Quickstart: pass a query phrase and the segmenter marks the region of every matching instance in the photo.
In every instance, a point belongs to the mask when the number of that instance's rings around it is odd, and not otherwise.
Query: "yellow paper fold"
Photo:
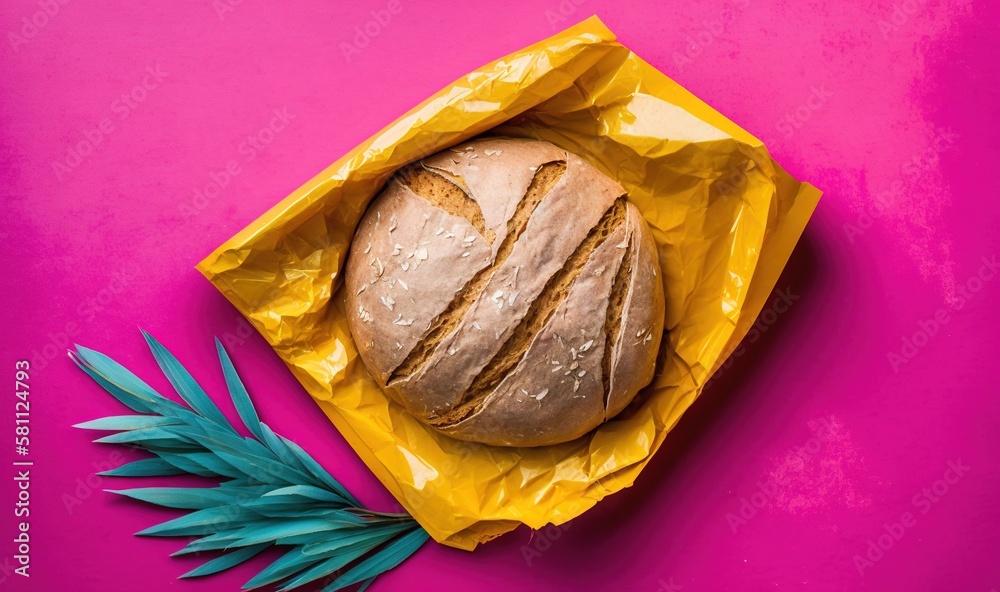
[[[756,139],[625,48],[595,16],[546,40],[491,63],[446,87],[317,175],[201,262],[198,268],[260,331],[376,476],[437,541],[468,550],[523,523],[535,528],[574,519],[607,495],[629,487],[709,377],[748,330],[765,301],[819,199],[820,191],[785,174]],[[621,183],[651,226],[658,244],[667,304],[666,327],[657,376],[625,412],[583,438],[562,445],[530,449],[490,447],[458,441],[431,431],[379,390],[358,358],[344,315],[340,273],[355,226],[368,203],[394,171],[405,164],[481,134],[545,139],[585,158]]]

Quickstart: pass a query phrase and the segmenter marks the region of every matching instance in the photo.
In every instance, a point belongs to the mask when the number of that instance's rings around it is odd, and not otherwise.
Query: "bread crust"
[[[425,158],[417,193],[410,188],[406,171],[394,177],[374,200],[360,222],[344,271],[348,320],[363,362],[380,385],[419,419],[456,438],[506,446],[539,446],[577,438],[621,411],[652,377],[663,328],[664,299],[655,241],[637,209],[625,201],[622,187],[580,158],[544,141],[492,138],[472,142]]]

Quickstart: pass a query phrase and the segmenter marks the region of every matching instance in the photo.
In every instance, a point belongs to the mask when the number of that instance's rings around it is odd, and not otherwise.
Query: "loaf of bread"
[[[364,364],[381,387],[423,422],[456,438],[502,446],[545,446],[578,438],[621,411],[652,378],[664,322],[664,298],[655,243],[648,227],[619,184],[579,157],[542,141],[494,138],[475,141],[438,153],[399,171],[373,201],[358,226],[345,269],[346,305],[350,326]]]

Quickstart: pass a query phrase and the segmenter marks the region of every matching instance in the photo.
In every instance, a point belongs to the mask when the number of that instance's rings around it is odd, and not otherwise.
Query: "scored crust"
[[[381,387],[419,419],[456,438],[507,446],[538,446],[566,441],[580,436],[621,411],[652,376],[663,327],[664,302],[655,243],[639,211],[625,200],[621,186],[575,155],[541,141],[492,138],[472,142],[438,153],[400,171],[373,202],[359,224],[344,271],[348,320],[363,362]]]

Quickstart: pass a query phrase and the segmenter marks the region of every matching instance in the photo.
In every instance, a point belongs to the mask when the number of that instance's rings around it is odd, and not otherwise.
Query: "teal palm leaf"
[[[242,586],[248,590],[276,584],[282,592],[328,577],[332,581],[321,592],[333,592],[362,581],[365,589],[376,576],[397,566],[425,543],[430,536],[409,515],[369,511],[301,447],[274,432],[261,420],[228,354],[217,339],[216,346],[228,390],[242,424],[252,436],[242,436],[174,355],[148,333],[142,332],[155,359],[184,404],[166,398],[107,355],[79,346],[69,354],[72,360],[100,386],[137,414],[108,417],[83,423],[74,427],[115,432],[94,441],[137,447],[154,455],[102,473],[106,476],[143,477],[188,474],[220,479],[216,487],[151,487],[108,491],[147,503],[188,511],[185,515],[140,531],[137,535],[197,537],[174,555],[217,551],[215,558],[179,577],[207,576],[239,565],[271,546],[280,545],[288,551]]]

